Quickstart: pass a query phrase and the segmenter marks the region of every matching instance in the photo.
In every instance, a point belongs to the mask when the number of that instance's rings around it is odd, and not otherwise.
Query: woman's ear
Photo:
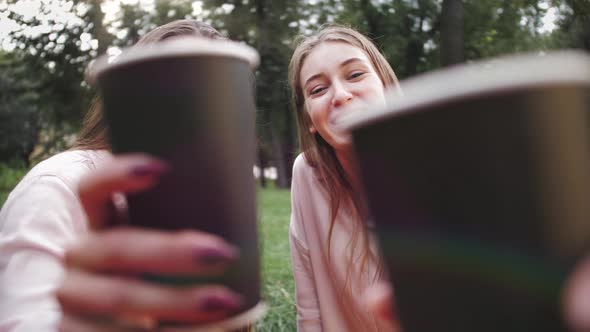
[[[309,127],[309,131],[311,134],[315,134],[317,132],[316,128],[312,125]]]

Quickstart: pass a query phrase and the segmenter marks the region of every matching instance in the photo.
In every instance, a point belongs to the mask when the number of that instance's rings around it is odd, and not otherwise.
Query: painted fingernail
[[[136,177],[140,177],[144,178],[149,177],[156,177],[161,175],[167,172],[169,168],[165,163],[161,162],[152,162],[148,163],[134,166],[131,170],[131,174]]]
[[[199,310],[212,312],[213,311],[230,311],[235,310],[241,307],[243,302],[240,296],[232,294],[227,294],[221,295],[217,294],[215,295],[208,296],[202,300],[199,306]]]
[[[235,260],[238,256],[238,250],[231,246],[225,246],[223,247],[200,248],[196,251],[195,256],[197,263],[207,265],[214,265],[223,263],[227,263]]]

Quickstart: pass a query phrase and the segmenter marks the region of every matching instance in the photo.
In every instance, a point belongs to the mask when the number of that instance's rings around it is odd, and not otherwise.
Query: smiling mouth
[[[345,110],[342,110],[335,112],[335,114],[331,116],[329,120],[329,124],[332,126],[339,127],[339,124],[343,122],[341,120],[346,118],[355,113],[361,112],[365,109],[361,107],[353,107]]]
[[[342,120],[347,118],[353,114],[358,113],[354,111],[353,112],[347,111],[349,112],[342,112],[338,115],[331,118],[329,122],[330,127],[335,133],[342,134],[347,134],[348,130],[342,125],[346,122]]]

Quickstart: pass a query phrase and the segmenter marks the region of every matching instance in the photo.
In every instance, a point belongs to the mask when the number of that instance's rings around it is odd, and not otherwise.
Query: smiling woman
[[[382,279],[383,271],[372,240],[366,230],[367,214],[356,174],[349,133],[343,131],[335,124],[340,117],[351,112],[357,112],[385,103],[385,90],[397,88],[398,82],[393,70],[373,43],[357,31],[342,26],[329,26],[302,41],[296,49],[291,60],[289,71],[294,106],[297,113],[302,154],[296,158],[293,173],[290,236],[292,262],[295,279],[298,327],[299,331],[393,331],[394,327],[378,319],[368,311],[361,295],[372,285]]]
[[[313,133],[317,131],[338,154],[343,153],[350,148],[350,138],[348,133],[340,131],[335,124],[338,118],[349,112],[369,107],[374,103],[384,103],[384,86],[368,57],[362,50],[347,43],[335,41],[329,41],[317,46],[315,50],[309,54],[301,70],[301,83],[305,100],[305,107],[310,117],[312,124],[309,129]],[[330,63],[323,60],[327,58],[331,58]]]

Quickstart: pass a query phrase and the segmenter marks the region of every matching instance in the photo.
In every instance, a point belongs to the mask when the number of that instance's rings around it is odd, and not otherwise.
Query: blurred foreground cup
[[[590,57],[585,53],[562,52],[543,55],[521,55],[456,67],[427,74],[401,83],[404,96],[391,96],[387,106],[349,116],[340,124],[351,131],[364,186],[384,261],[394,287],[397,312],[405,332],[567,331],[562,315],[561,296],[563,283],[575,260],[590,250]]]
[[[181,37],[151,45],[131,47],[114,59],[104,58],[97,61],[89,70],[89,79],[98,87],[109,132],[109,143],[114,153],[145,152],[165,160],[170,166],[170,170],[152,190],[128,195],[129,218],[132,225],[163,230],[193,229],[218,235],[240,249],[239,259],[222,277],[208,278],[151,276],[150,280],[182,286],[198,283],[213,283],[224,284],[244,297],[245,305],[228,320],[206,326],[193,327],[168,325],[167,331],[223,331],[243,328],[257,320],[265,311],[260,295],[260,268],[254,179],[252,172],[255,154],[255,132],[254,69],[259,63],[258,53],[246,45],[229,41],[190,37]]]

